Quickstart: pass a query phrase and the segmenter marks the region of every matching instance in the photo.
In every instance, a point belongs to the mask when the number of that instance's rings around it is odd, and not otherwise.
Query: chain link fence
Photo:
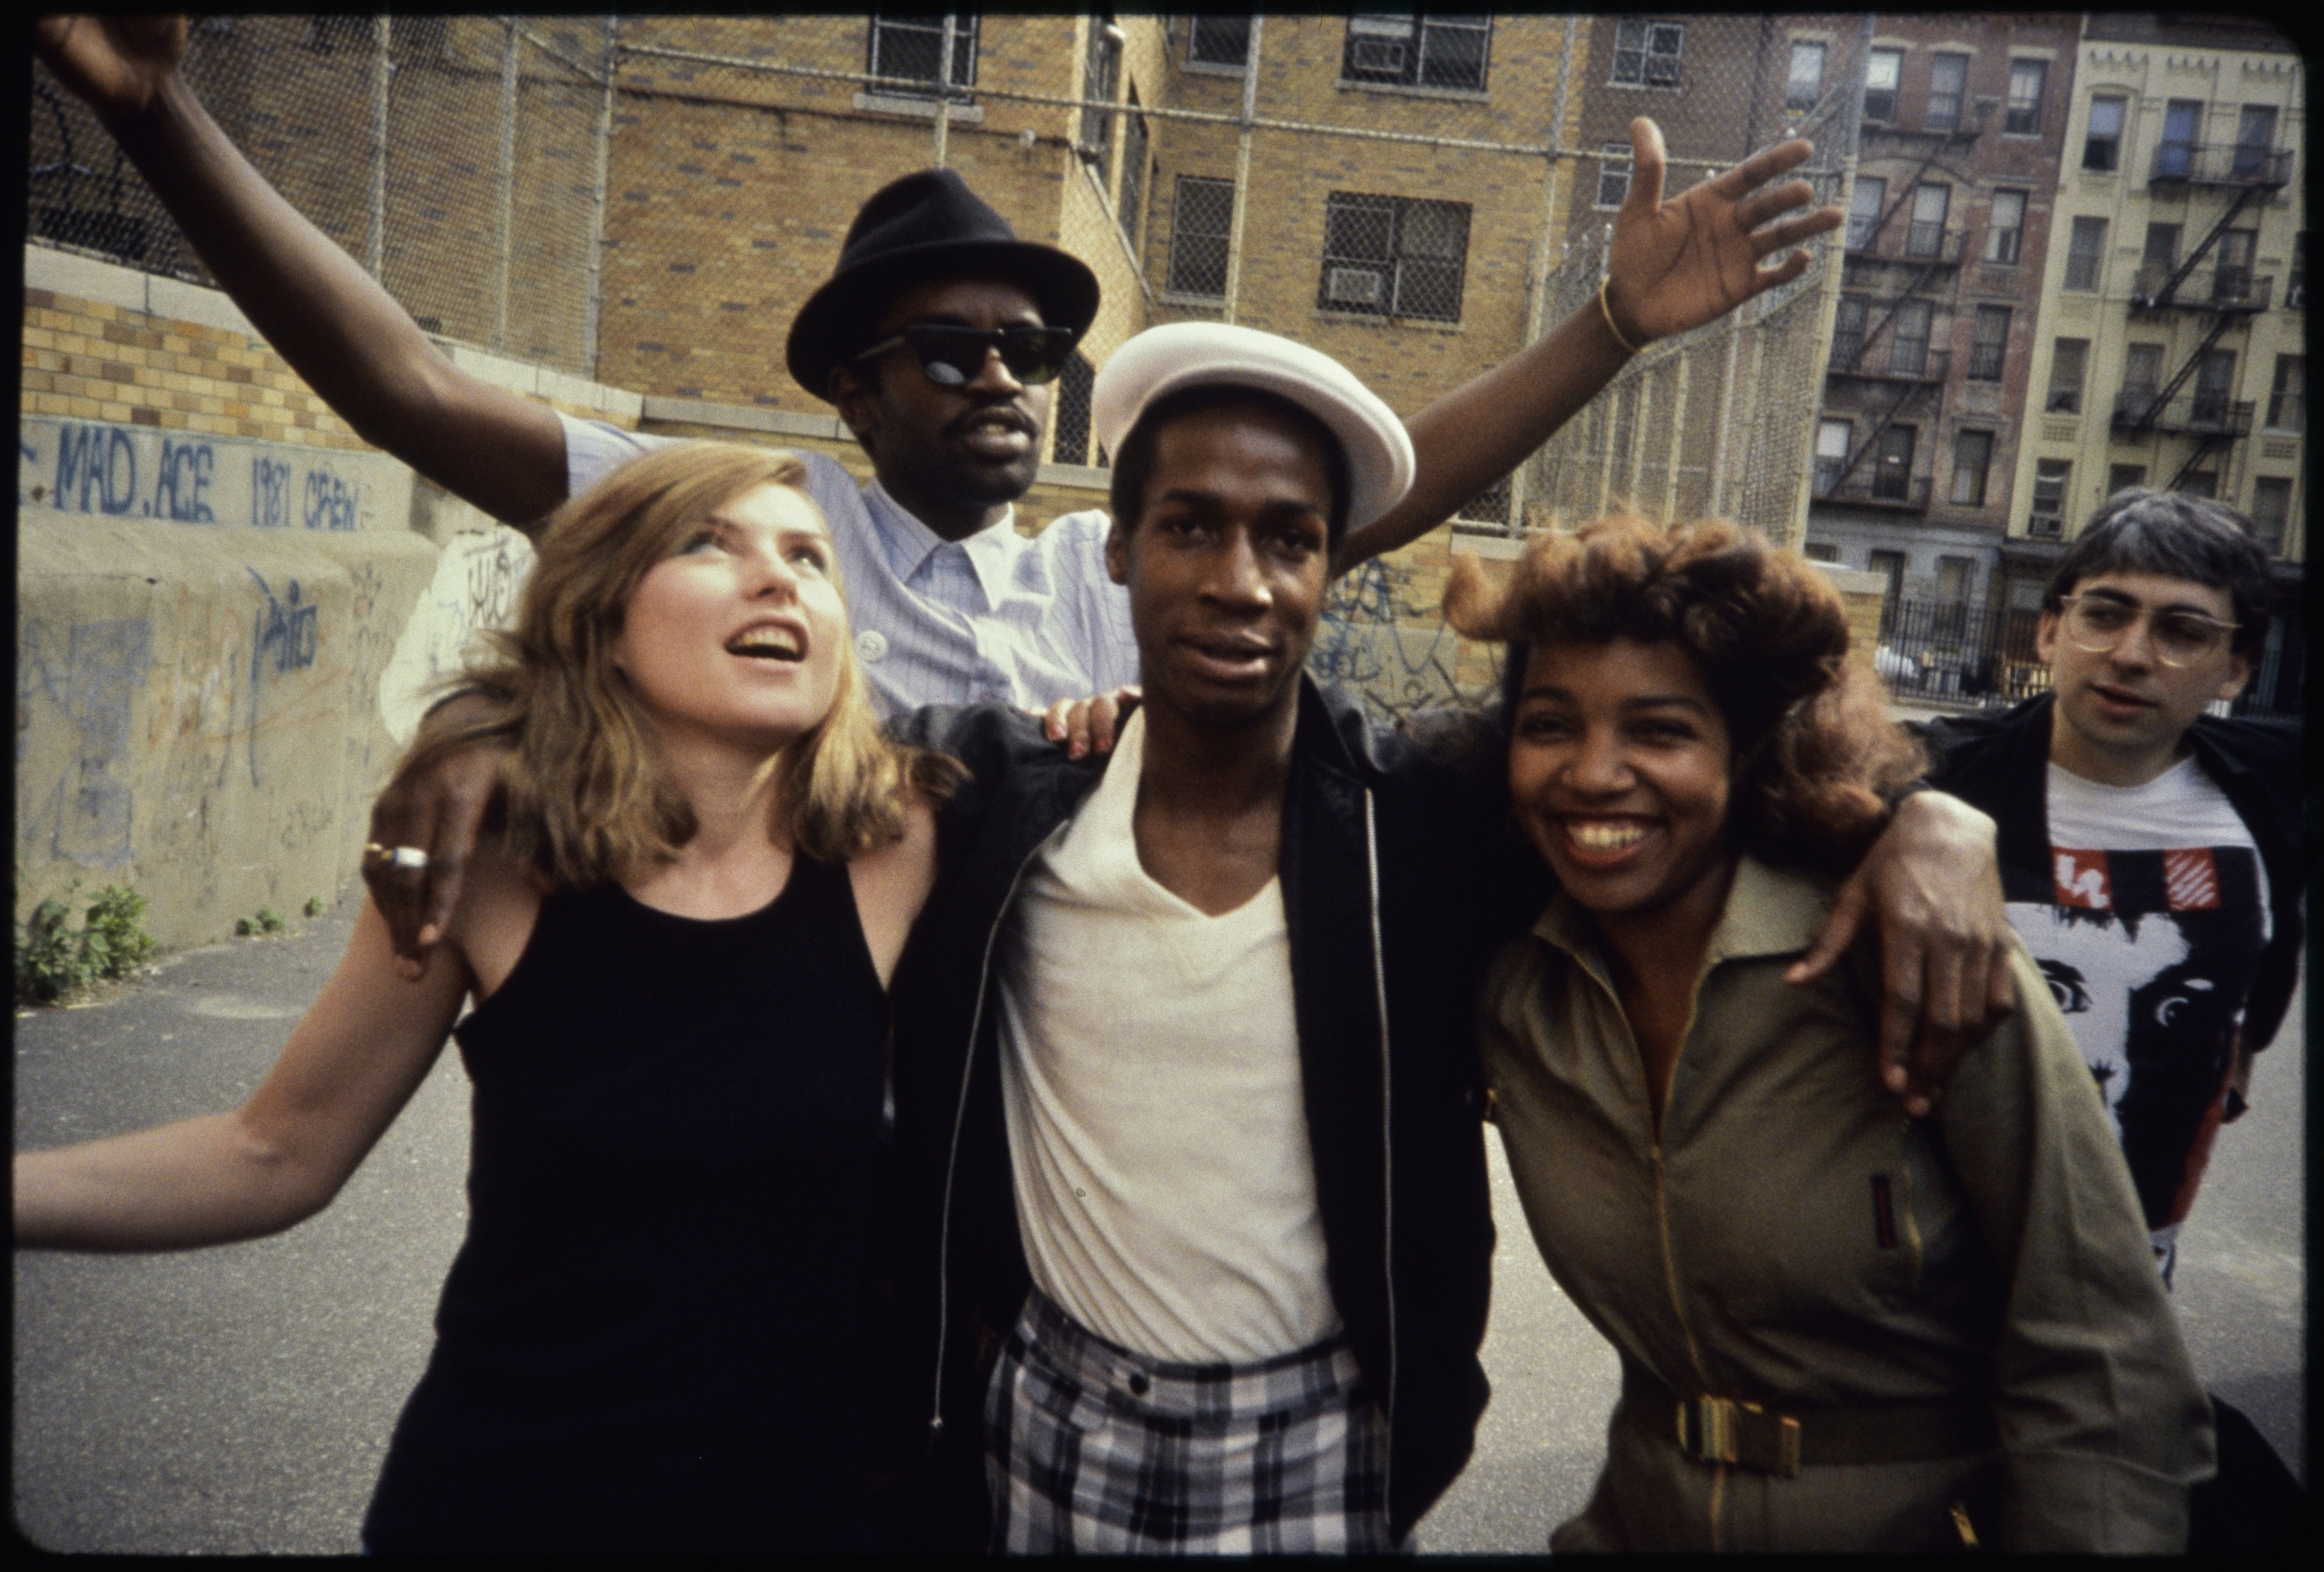
[[[192,25],[184,73],[222,129],[298,210],[378,277],[429,332],[574,373],[592,371],[608,123],[612,24],[606,17],[311,16],[202,17]],[[30,237],[198,283],[213,282],[166,210],[88,110],[36,61],[32,79],[27,232]]]
[[[796,402],[769,376],[768,338],[825,274],[857,200],[887,180],[931,164],[955,167],[1027,236],[1070,250],[1099,273],[1102,313],[1056,388],[1049,456],[1062,464],[1103,465],[1088,411],[1093,372],[1118,344],[1154,321],[1238,320],[1331,347],[1375,346],[1350,363],[1386,388],[1423,365],[1442,392],[1555,329],[1604,280],[1611,219],[1628,184],[1628,120],[1646,113],[1665,129],[1672,196],[1791,132],[1812,137],[1817,200],[1848,204],[1873,18],[1812,16],[1812,51],[1769,17],[1047,17],[1040,51],[1005,42],[1027,19],[925,14],[852,17],[213,17],[196,23],[186,72],[228,134],[297,208],[371,270],[431,333],[560,369],[715,402]],[[1652,347],[1545,448],[1460,510],[1457,534],[1509,541],[1628,507],[1666,518],[1722,514],[1796,544],[1810,489],[1816,410],[1838,290],[1839,237],[1810,243],[1817,262],[1801,280],[1701,330]],[[166,213],[85,109],[35,66],[28,234],[155,272],[208,282]],[[1489,682],[1490,653],[1462,647],[1436,609],[1442,571],[1398,559],[1344,583],[1332,603],[1320,663],[1394,713]],[[734,283],[689,319],[674,310],[695,264],[675,261],[681,218],[639,219],[665,170],[737,208],[702,271]],[[613,306],[669,323],[626,361],[606,360],[602,318]],[[651,386],[646,349],[715,369]],[[724,353],[732,388],[710,390]]]

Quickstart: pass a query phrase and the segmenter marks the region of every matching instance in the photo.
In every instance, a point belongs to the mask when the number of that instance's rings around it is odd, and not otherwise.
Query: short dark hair
[[[2112,572],[2137,572],[2181,578],[2228,592],[2237,626],[2230,644],[2236,653],[2255,658],[2264,644],[2275,593],[2266,557],[2245,515],[2219,502],[2181,492],[2139,487],[2119,492],[2104,503],[2061,559],[2043,592],[2043,610],[2055,613],[2082,580]]]
[[[1113,518],[1125,533],[1133,529],[1140,517],[1152,472],[1159,432],[1167,425],[1188,415],[1215,408],[1240,405],[1279,412],[1320,445],[1325,456],[1331,499],[1327,539],[1335,549],[1346,532],[1351,496],[1351,467],[1342,441],[1319,417],[1288,398],[1263,389],[1228,384],[1204,384],[1172,392],[1155,401],[1139,418],[1122,441],[1120,451],[1113,456],[1109,500]]]

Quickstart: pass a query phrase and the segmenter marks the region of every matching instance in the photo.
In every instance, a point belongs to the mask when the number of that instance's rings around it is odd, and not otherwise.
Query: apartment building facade
[[[1051,458],[1067,465],[1102,462],[1087,422],[1089,378],[1114,346],[1151,321],[1224,318],[1297,338],[1341,358],[1405,413],[1512,355],[1527,338],[1528,283],[1547,229],[1554,105],[1569,29],[1563,18],[1410,15],[1112,16],[1093,14],[622,19],[622,87],[610,155],[604,378],[654,394],[810,411],[816,402],[774,375],[790,312],[829,269],[857,203],[888,179],[934,162],[936,86],[948,35],[951,83],[944,158],[1026,236],[1071,249],[1100,273],[1103,311],[1059,389]],[[712,58],[753,59],[835,73],[832,80],[720,68]],[[869,71],[889,79],[868,85],[835,77]],[[1273,125],[1245,135],[1245,113]]]
[[[2080,16],[2068,14],[1880,14],[1864,62],[1860,147],[1847,212],[1844,268],[1818,420],[1807,548],[1812,555],[1886,578],[1890,616],[1905,599],[1965,608],[1984,604],[2000,578],[2059,168],[2070,106]],[[1788,100],[1802,104],[1814,96],[1824,42],[1804,25],[1789,29]]]
[[[2289,42],[2264,24],[2246,20],[2093,14],[2080,44],[2077,81],[2031,373],[2038,412],[2029,411],[2006,555],[2010,605],[2033,607],[2052,563],[2107,495],[2137,484],[2213,495],[2244,512],[2274,559],[2288,615],[2279,616],[2263,670],[2268,685],[2297,680],[2305,651],[2299,597],[2304,572],[2306,476],[2305,66]]]

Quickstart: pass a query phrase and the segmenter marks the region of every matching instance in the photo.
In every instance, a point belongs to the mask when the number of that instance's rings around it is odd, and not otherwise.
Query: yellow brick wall
[[[26,415],[114,422],[350,450],[372,451],[260,338],[235,331],[28,286],[21,343],[21,411]],[[582,418],[607,419],[604,410],[552,399],[551,405]]]
[[[24,414],[117,422],[340,448],[365,447],[263,342],[245,334],[149,315],[116,306],[27,288],[21,356],[22,411]]]

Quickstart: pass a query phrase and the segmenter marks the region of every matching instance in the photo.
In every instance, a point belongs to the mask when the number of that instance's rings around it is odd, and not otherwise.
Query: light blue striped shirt
[[[1138,680],[1138,660],[1126,594],[1106,573],[1102,550],[1111,521],[1102,510],[1062,515],[1031,540],[1017,533],[1011,514],[962,541],[946,541],[891,499],[877,481],[861,484],[834,458],[803,450],[810,494],[827,519],[842,573],[860,661],[882,713],[929,705],[1003,702],[1022,707],[1102,693]],[[560,416],[567,438],[569,495],[577,495],[622,465],[678,439]]]

